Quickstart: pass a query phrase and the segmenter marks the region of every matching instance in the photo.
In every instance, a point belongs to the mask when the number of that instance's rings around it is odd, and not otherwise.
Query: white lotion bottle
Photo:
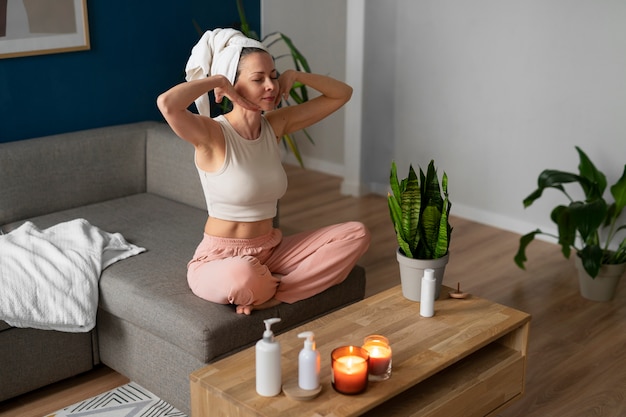
[[[420,312],[420,315],[424,317],[432,317],[434,314],[434,307],[435,289],[436,281],[434,275],[434,270],[429,268],[424,270],[424,275],[421,282]]]
[[[309,391],[318,389],[320,382],[320,353],[316,350],[316,346],[314,338],[314,333],[310,331],[299,333],[298,338],[304,338],[304,348],[300,351],[298,359],[299,360],[298,369],[298,384],[300,389]]]
[[[281,318],[271,318],[264,321],[266,329],[263,334],[263,338],[257,342],[255,350],[256,358],[256,390],[259,395],[266,397],[270,397],[278,395],[281,391],[282,387],[281,364],[281,348],[279,343],[275,340],[274,335],[271,329],[271,325],[280,322]]]

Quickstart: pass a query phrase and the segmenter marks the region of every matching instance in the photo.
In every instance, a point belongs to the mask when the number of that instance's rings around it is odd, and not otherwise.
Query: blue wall
[[[203,30],[232,26],[239,22],[235,0],[89,0],[87,4],[91,47],[89,51],[14,58],[0,60],[0,142],[4,142],[110,125],[147,120],[162,120],[155,103],[157,95],[174,85],[184,80],[184,68],[191,49],[200,37],[193,24],[195,19]],[[260,32],[260,0],[244,0],[245,11],[252,29]]]

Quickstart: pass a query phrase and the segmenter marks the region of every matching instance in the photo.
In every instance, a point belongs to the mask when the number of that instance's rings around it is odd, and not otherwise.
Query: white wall
[[[622,174],[626,156],[626,3],[622,0],[418,0],[363,1],[365,6],[365,28],[362,114],[362,157],[361,178],[371,190],[382,192],[386,187],[391,158],[398,162],[401,172],[406,172],[409,163],[425,167],[431,159],[449,175],[453,214],[518,232],[526,232],[538,226],[550,229],[549,210],[558,200],[556,192],[524,211],[521,200],[534,189],[537,175],[544,167],[576,171],[578,160],[574,145],[580,145],[607,175],[610,184]],[[291,17],[300,23],[292,28],[304,41],[318,37],[341,39],[345,29],[339,24],[328,26],[325,22],[342,1],[263,0],[263,15],[272,14],[274,22],[284,22]],[[302,8],[319,8],[316,24],[304,24],[293,16]],[[319,151],[315,158],[337,162],[336,155]]]
[[[346,50],[346,1],[324,0],[307,1],[303,0],[261,0],[261,24],[262,36],[278,31],[287,35],[306,58],[313,72],[325,74],[341,80],[345,80]],[[304,157],[306,168],[344,176],[344,110],[342,109],[328,118],[307,130],[315,142],[313,146],[302,133],[296,133],[298,144]],[[278,69],[293,68],[290,59],[280,60],[277,64]],[[272,49],[273,56],[281,55]],[[291,157],[288,162],[298,163]],[[313,94],[314,90],[308,89]]]

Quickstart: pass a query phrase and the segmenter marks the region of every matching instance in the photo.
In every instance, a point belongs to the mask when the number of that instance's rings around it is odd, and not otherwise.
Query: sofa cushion
[[[205,363],[249,345],[260,338],[264,329],[262,322],[266,317],[279,316],[283,321],[273,328],[279,333],[347,303],[363,298],[365,280],[355,272],[354,280],[330,289],[328,294],[289,305],[284,303],[273,309],[258,311],[251,316],[238,315],[230,305],[219,305],[200,299],[191,292],[186,281],[186,261],[190,259],[203,236],[203,228],[206,217],[206,211],[152,194],[144,193],[30,219],[41,228],[75,218],[82,218],[108,232],[120,232],[130,242],[146,248],[146,252],[117,263],[104,270],[100,280],[100,308],[119,318],[132,323],[178,346]]]

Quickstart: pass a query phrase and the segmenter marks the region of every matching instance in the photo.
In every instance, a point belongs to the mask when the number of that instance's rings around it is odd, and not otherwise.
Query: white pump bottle
[[[299,354],[299,365],[298,384],[300,389],[305,390],[315,390],[319,388],[320,374],[320,353],[316,349],[314,337],[314,333],[310,331],[299,333],[298,338],[305,338],[304,347]]]
[[[436,284],[436,279],[434,276],[434,270],[429,268],[424,270],[424,275],[421,282],[421,292],[420,311],[420,315],[424,317],[432,317],[434,314],[434,301],[436,292],[435,288]]]
[[[266,329],[263,334],[263,338],[256,343],[256,390],[259,395],[267,397],[275,396],[280,393],[282,388],[281,365],[281,348],[279,343],[274,339],[274,335],[271,329],[271,325],[280,322],[281,318],[271,318],[264,321]]]

